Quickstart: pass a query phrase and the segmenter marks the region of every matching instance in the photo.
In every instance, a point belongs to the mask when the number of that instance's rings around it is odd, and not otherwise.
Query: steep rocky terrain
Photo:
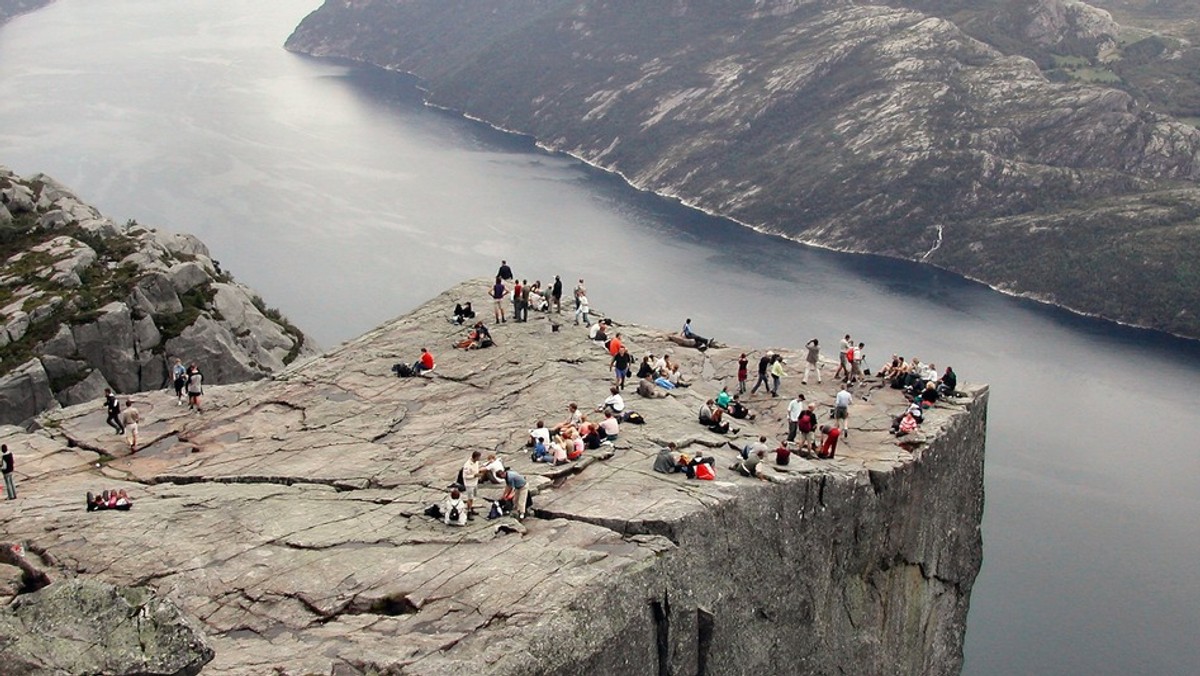
[[[0,423],[21,423],[48,409],[90,401],[98,404],[106,387],[123,394],[167,387],[171,358],[198,363],[209,384],[262,378],[298,357],[315,352],[303,334],[222,269],[198,239],[129,223],[119,225],[105,218],[46,175],[23,179],[0,166]]]
[[[621,326],[633,354],[673,350],[692,386],[653,401],[625,392],[646,425],[624,424],[614,448],[559,467],[530,463],[524,441],[535,420],[561,421],[571,399],[589,411],[607,394],[609,354],[570,322],[555,332],[547,315],[492,327],[497,347],[469,352],[449,348],[464,332],[446,319],[456,300],[486,307],[486,280],[474,280],[449,291],[408,315],[262,381],[211,388],[203,416],[181,410],[161,391],[138,395],[147,446],[130,456],[93,407],[77,406],[44,415],[38,433],[0,427],[0,440],[16,451],[18,501],[4,504],[0,541],[18,541],[54,580],[81,578],[153,589],[199,621],[216,656],[207,670],[224,674],[506,674],[957,673],[972,584],[979,568],[987,387],[965,384],[963,397],[937,404],[912,442],[901,446],[884,430],[904,402],[895,390],[858,390],[850,435],[831,462],[799,459],[769,470],[770,482],[743,478],[726,468],[736,454],[727,444],[783,431],[788,397],[802,391],[826,416],[836,385],[785,380],[786,397],[752,397],[758,416],[735,435],[717,435],[694,422],[698,405],[732,379],[739,349],[696,351],[676,347],[661,330]],[[465,528],[450,528],[422,513],[438,499],[472,450],[495,451],[535,487],[535,519],[472,520]],[[704,482],[650,470],[658,449],[671,440],[685,453],[717,456],[717,481]],[[135,498],[130,512],[84,511],[84,492],[123,487]],[[436,353],[437,367],[425,377],[397,379],[391,365],[413,359],[422,345]],[[495,500],[501,487],[486,483],[480,496]],[[0,565],[0,579],[16,579],[17,570]]]
[[[843,250],[873,252],[935,264],[1009,291],[1112,319],[1200,337],[1200,266],[1192,252],[1200,249],[1200,131],[1119,90],[1072,80],[1055,82],[1030,58],[1101,60],[1121,43],[1110,15],[1073,0],[1005,3],[898,2],[889,7],[836,1],[760,0],[608,3],[595,0],[342,0],[326,3],[299,26],[286,45],[295,51],[354,59],[416,74],[426,82],[429,101],[535,137],[547,148],[568,152],[626,177],[631,183],[786,237]]]

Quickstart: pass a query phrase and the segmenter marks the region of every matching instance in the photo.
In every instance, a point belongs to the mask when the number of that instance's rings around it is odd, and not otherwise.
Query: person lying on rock
[[[452,488],[443,503],[441,509],[443,521],[445,525],[464,526],[467,524],[468,514],[468,507],[466,502],[462,499],[461,494],[458,488]]]

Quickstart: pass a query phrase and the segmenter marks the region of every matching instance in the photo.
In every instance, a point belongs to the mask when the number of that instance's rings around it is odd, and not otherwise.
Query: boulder
[[[190,261],[173,265],[167,272],[176,292],[182,294],[196,287],[211,282],[212,278],[208,271],[198,262]]]
[[[183,307],[172,281],[164,272],[150,272],[139,279],[133,292],[131,301],[134,307],[148,314],[172,314],[182,311]]]
[[[55,394],[57,399],[64,407],[91,402],[97,402],[103,398],[104,390],[111,387],[102,374],[98,369],[93,369],[85,379]]]
[[[34,358],[0,378],[0,420],[9,421],[27,421],[42,412],[59,406],[50,388],[49,379],[40,361]]]
[[[4,646],[4,672],[10,674],[128,674],[185,676],[199,673],[202,667],[213,659],[214,652],[194,621],[186,616],[176,604],[144,587],[125,588],[90,579],[63,579],[36,592],[19,596],[11,606],[0,610],[0,645]]]
[[[63,325],[58,330],[54,337],[45,342],[41,345],[40,350],[43,355],[51,355],[66,358],[72,358],[77,354],[75,342],[69,326]]]
[[[114,302],[102,308],[103,314],[93,322],[71,327],[78,354],[90,364],[100,369],[118,392],[132,392],[138,390],[139,380],[136,361],[133,324],[129,308],[122,303]]]

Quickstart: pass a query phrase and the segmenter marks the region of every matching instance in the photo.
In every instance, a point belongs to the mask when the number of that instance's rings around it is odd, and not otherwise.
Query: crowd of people
[[[939,376],[934,365],[894,358],[873,376],[867,367],[866,344],[845,333],[838,345],[837,367],[832,376],[840,385],[831,402],[819,409],[802,391],[786,405],[786,430],[775,445],[764,434],[745,444],[727,442],[738,453],[729,469],[749,478],[771,480],[766,458],[773,453],[776,466],[787,465],[793,452],[813,459],[833,459],[849,435],[849,421],[856,396],[867,401],[873,390],[888,386],[905,391],[909,405],[894,418],[893,433],[901,437],[915,433],[923,418],[923,410],[956,390],[956,376],[951,368]],[[597,418],[592,421],[575,402],[568,404],[566,419],[549,426],[539,419],[528,433],[527,448],[531,462],[561,465],[578,460],[585,452],[613,444],[619,438],[621,426],[632,414],[622,393],[633,378],[639,398],[663,399],[690,385],[672,350],[635,356],[624,335],[606,317],[595,318],[582,277],[574,287],[574,323],[586,326],[588,338],[604,346],[612,381],[606,397],[591,411]],[[787,374],[785,355],[768,349],[757,359],[757,379],[750,388],[751,356],[741,352],[736,361],[736,390],[724,387],[698,407],[697,422],[712,433],[737,436],[741,431],[737,421],[757,421],[760,412],[752,411],[745,400],[764,389],[771,399],[779,398]],[[500,500],[494,501],[488,515],[510,511],[522,519],[528,512],[528,487],[524,476],[504,467],[495,453],[485,463],[475,451],[464,465],[439,511],[447,524],[464,525],[474,516],[480,476],[505,488]],[[518,279],[504,260],[489,291],[497,324],[509,321],[508,301],[513,322],[528,322],[529,312],[562,313],[563,284],[558,274],[550,285]],[[671,442],[660,449],[653,462],[653,471],[682,474],[700,480],[715,478],[718,461],[714,456],[688,453]],[[487,327],[477,320],[469,301],[456,304],[452,322],[471,326],[468,336],[455,347],[472,350],[495,344]],[[824,383],[821,342],[815,337],[804,344],[801,385]],[[675,345],[703,351],[720,346],[712,339],[697,333],[688,317],[679,332],[668,336]],[[828,412],[829,422],[821,425],[820,416]]]

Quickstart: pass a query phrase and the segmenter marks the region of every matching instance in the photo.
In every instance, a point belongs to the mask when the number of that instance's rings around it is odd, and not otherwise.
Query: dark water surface
[[[984,566],[973,595],[965,672],[972,674],[1200,674],[1200,442],[1200,345],[1017,301],[947,274],[885,259],[833,254],[766,237],[637,191],[569,159],[537,152],[530,142],[424,107],[411,79],[292,55],[280,48],[290,30],[319,0],[239,1],[62,0],[0,29],[0,161],[21,173],[48,172],[112,217],[198,234],[226,267],[328,347],[356,335],[468,277],[490,274],[505,257],[522,277],[587,279],[594,306],[632,321],[672,328],[691,315],[697,330],[735,344],[797,347],[814,335],[830,346],[846,331],[867,342],[870,366],[894,352],[954,366],[962,379],[991,383]]]

